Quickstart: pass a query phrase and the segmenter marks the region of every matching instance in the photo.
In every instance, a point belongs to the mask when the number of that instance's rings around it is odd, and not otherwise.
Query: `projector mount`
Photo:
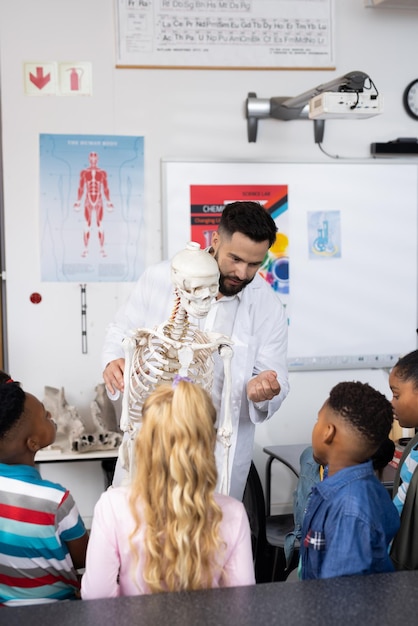
[[[268,118],[270,117],[278,120],[289,121],[299,119],[309,119],[309,103],[311,99],[325,92],[349,92],[357,94],[357,103],[359,99],[358,94],[362,93],[365,88],[374,90],[376,98],[378,93],[374,83],[366,73],[359,71],[353,71],[326,83],[322,84],[295,97],[275,97],[268,99],[257,98],[256,94],[252,92],[248,93],[245,105],[245,113],[247,121],[247,133],[249,142],[256,142],[257,137],[258,119]],[[314,119],[315,143],[322,143],[326,114],[320,119]],[[350,118],[350,111],[346,113],[343,117]],[[354,111],[356,103],[350,108]],[[367,81],[369,84],[365,87]]]

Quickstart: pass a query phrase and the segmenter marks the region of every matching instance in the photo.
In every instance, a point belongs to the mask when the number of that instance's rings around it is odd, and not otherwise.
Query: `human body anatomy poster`
[[[243,69],[267,69],[296,68],[300,69],[335,68],[333,45],[333,0],[116,0],[116,10],[117,66],[215,69],[220,68]]]
[[[41,276],[43,281],[110,282],[135,281],[144,268],[141,240],[144,236],[143,220],[144,182],[144,137],[126,136],[79,135],[62,135],[40,134],[40,208]]]

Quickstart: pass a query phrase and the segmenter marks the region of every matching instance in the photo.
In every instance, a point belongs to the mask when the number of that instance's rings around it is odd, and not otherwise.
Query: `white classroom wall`
[[[159,260],[162,254],[161,223],[162,198],[161,159],[216,159],[330,162],[313,141],[313,123],[305,120],[288,122],[260,120],[257,142],[248,144],[244,105],[248,92],[256,92],[257,97],[294,96],[352,70],[362,70],[372,78],[384,100],[384,114],[367,120],[327,120],[323,147],[330,153],[356,159],[369,158],[371,143],[417,136],[418,124],[406,115],[402,105],[402,93],[407,84],[418,75],[418,10],[382,10],[365,8],[363,0],[335,0],[336,71],[180,70],[115,69],[115,12],[112,0],[22,0],[18,2],[0,2],[1,119],[2,126],[7,306],[7,337],[9,369],[14,378],[22,381],[25,388],[42,398],[44,386],[64,387],[68,402],[75,405],[82,414],[88,414],[96,385],[101,381],[100,352],[106,326],[133,286],[126,283],[91,283],[87,285],[87,316],[88,354],[81,354],[80,284],[76,283],[44,283],[40,277],[39,199],[39,133],[133,135],[145,136],[145,188],[144,207],[146,228],[145,255],[147,265]],[[377,370],[292,372],[290,395],[273,421],[257,427],[255,459],[261,473],[265,464],[264,445],[309,442],[313,421],[331,386],[343,379],[368,381],[389,395],[386,372]],[[24,94],[23,63],[66,62],[91,62],[93,95],[82,97],[32,97]],[[102,486],[99,468],[93,491],[86,488],[73,465],[49,466],[48,473],[72,488],[84,516],[90,518],[95,498]],[[42,294],[42,303],[34,306],[28,298],[33,291]]]

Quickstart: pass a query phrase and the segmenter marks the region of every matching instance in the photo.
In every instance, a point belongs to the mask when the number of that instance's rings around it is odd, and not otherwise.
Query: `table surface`
[[[58,449],[43,449],[36,453],[35,459],[35,463],[57,462],[72,461],[76,461],[101,460],[115,458],[118,456],[118,449],[107,450],[88,452],[63,452]]]
[[[418,609],[418,571],[337,578],[322,580],[269,583],[237,588],[221,589],[86,601],[63,601],[52,604],[0,609],[0,624],[10,626],[34,625],[51,626],[101,626],[105,624],[153,626],[158,625],[181,626],[249,626],[258,625],[337,626],[351,626],[355,624],[371,626],[403,626],[417,623]]]

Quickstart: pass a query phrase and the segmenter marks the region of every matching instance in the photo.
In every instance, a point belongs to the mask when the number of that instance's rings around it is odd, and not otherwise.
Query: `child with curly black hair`
[[[76,569],[84,567],[88,535],[71,494],[63,486],[42,479],[35,465],[35,452],[55,442],[56,428],[50,414],[36,397],[26,392],[4,372],[0,371],[0,605],[12,606],[79,598],[79,580]]]
[[[326,478],[313,486],[303,522],[300,555],[300,577],[304,579],[319,578],[393,571],[394,567],[388,555],[388,548],[399,527],[399,515],[386,490],[375,474],[371,458],[387,438],[393,424],[393,413],[391,404],[384,395],[367,384],[359,382],[343,382],[336,385],[320,410],[312,434],[313,455],[315,460],[326,468]]]

